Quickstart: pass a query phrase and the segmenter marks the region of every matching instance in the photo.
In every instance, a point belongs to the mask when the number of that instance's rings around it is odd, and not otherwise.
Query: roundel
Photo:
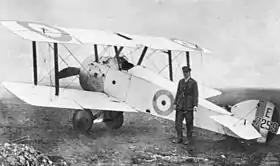
[[[43,24],[29,22],[17,21],[18,24],[30,30],[48,38],[59,41],[64,42],[68,42],[72,40],[72,38],[70,34],[62,30],[55,27],[53,27]]]
[[[197,50],[197,49],[202,50],[198,45],[184,41],[177,39],[171,39],[172,41],[176,43],[185,47]]]
[[[160,115],[166,116],[172,113],[173,111],[173,106],[174,98],[171,92],[170,92],[166,90],[160,90],[156,92],[153,98],[153,107],[156,112]]]

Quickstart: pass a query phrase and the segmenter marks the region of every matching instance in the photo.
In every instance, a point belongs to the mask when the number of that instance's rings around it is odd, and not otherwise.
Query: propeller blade
[[[60,79],[65,78],[73,76],[80,74],[80,68],[74,67],[68,67],[63,69],[58,73],[59,80]]]

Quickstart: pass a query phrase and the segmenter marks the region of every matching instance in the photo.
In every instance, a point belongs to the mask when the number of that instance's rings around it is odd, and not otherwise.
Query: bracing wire
[[[167,64],[157,73],[159,74],[170,65],[168,64]],[[172,59],[172,62],[178,58],[182,53],[183,52],[179,52],[176,57]]]
[[[180,62],[181,61],[177,61],[177,65],[175,69],[176,69],[174,73],[176,74],[178,71],[179,73],[178,69],[180,68],[180,64],[182,67],[182,64],[178,62]],[[181,57],[182,59],[182,56]],[[175,60],[175,62],[176,62],[176,61]]]
[[[258,108],[254,107],[250,110],[252,111],[250,111],[245,115],[243,116],[235,123],[232,125],[234,126],[242,120],[245,119],[247,121],[245,118],[246,117],[255,110]],[[250,123],[252,123],[251,121]]]
[[[132,63],[133,61],[134,63],[134,58],[133,54],[137,51],[140,50],[141,47],[136,47],[135,49],[128,51],[130,52],[125,53],[121,53],[121,55],[127,56],[125,55],[130,55]]]
[[[70,86],[75,80],[76,78],[80,78],[79,77],[77,74],[74,78],[74,80],[73,78],[67,86],[66,84],[66,88]],[[61,55],[62,54],[58,54],[60,58],[62,61],[60,63],[64,62],[65,63],[68,68],[69,66],[69,64],[67,63]],[[74,54],[69,50],[67,50],[69,53],[68,57],[65,58],[65,59],[68,58],[67,59],[72,55]],[[53,49],[54,49],[50,44],[49,46]],[[54,69],[53,67],[52,72]]]
[[[40,82],[48,76],[52,75],[51,74],[54,70],[54,68],[50,68],[50,69],[46,76],[44,76],[37,82]],[[59,57],[61,60],[68,59],[70,56],[69,54],[66,58],[63,59],[60,54],[61,53],[58,53]],[[53,50],[55,49],[50,45],[52,44],[48,44],[49,47],[47,48],[50,49],[51,48]],[[59,66],[62,62],[63,61],[60,61],[59,64]],[[50,52],[50,51],[49,49],[49,54]],[[44,62],[46,63],[45,60]]]
[[[147,59],[153,54],[157,51],[156,50],[152,50],[152,52],[151,52],[147,55],[146,56]],[[156,69],[157,70],[159,70],[157,66],[155,65],[154,61],[150,61],[152,64]]]
[[[66,47],[65,44],[62,44],[63,47],[69,52],[70,56],[72,56],[79,64],[83,69],[85,69],[81,62],[77,59],[69,49],[69,48]]]
[[[49,99],[52,100],[52,95],[51,97],[52,89],[53,88],[49,88],[50,92],[49,95]],[[51,75],[49,74],[50,85],[53,86]],[[48,70],[52,69],[51,63],[49,63],[49,69]],[[48,51],[50,55],[51,50],[50,52],[50,47],[48,47]]]
[[[47,65],[47,59],[45,55],[42,56],[43,62],[44,67],[43,65],[44,69],[45,68],[49,67]],[[41,50],[41,47],[38,47],[39,54],[45,54],[44,51]],[[41,70],[39,70],[39,75],[40,77],[43,73],[43,71]],[[45,78],[41,79],[37,82],[39,83]]]
[[[53,86],[51,75],[51,74],[54,70],[54,68],[52,68],[52,64],[50,62],[49,67],[50,65],[49,71],[47,75],[42,77],[39,81],[40,82],[48,76],[49,76],[50,81],[50,85]],[[72,55],[74,54],[69,50],[68,49],[69,55],[65,58],[63,58],[60,53],[58,53],[59,57],[62,61],[59,62],[60,66],[61,64],[62,63],[64,62],[69,68],[69,64],[65,61],[66,58],[66,60]],[[54,50],[54,46],[53,48],[52,45],[48,43],[48,48],[49,54],[51,53],[50,49]],[[71,81],[70,81],[69,85],[65,86],[68,87],[69,87],[76,78],[75,78]],[[75,76],[78,78],[79,78],[79,76]]]
[[[204,55],[203,57],[203,53],[201,50],[200,54],[201,56],[200,60],[201,58],[200,64],[201,62],[200,66],[201,64],[201,82],[203,86],[201,87],[203,87],[202,91],[205,92],[205,88],[204,87],[205,85],[204,82],[205,84],[204,79],[204,74],[203,61],[204,63],[203,59]]]
[[[47,67],[48,67],[48,70],[52,69],[51,62],[50,63],[50,58],[48,56],[48,59],[49,63]],[[52,80],[51,75],[48,75],[48,76],[50,80],[50,84],[52,85]],[[50,47],[48,47],[48,52],[50,55],[51,50],[50,52]]]

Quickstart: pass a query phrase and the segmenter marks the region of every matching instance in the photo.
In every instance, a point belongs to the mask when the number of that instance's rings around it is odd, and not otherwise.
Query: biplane
[[[177,89],[177,85],[173,80],[173,73],[172,58],[174,52],[179,52],[185,55],[186,59],[186,64],[190,66],[190,52],[194,52],[209,53],[210,51],[195,44],[178,39],[161,37],[154,37],[138,35],[133,35],[120,32],[113,32],[97,30],[67,28],[26,21],[1,21],[2,25],[17,35],[27,40],[32,41],[33,63],[33,83],[15,82],[3,82],[4,87],[13,94],[30,105],[49,108],[54,107],[75,110],[73,117],[73,128],[80,132],[86,132],[90,130],[95,121],[103,121],[108,128],[117,129],[123,125],[124,120],[123,113],[130,112],[140,112],[174,121],[175,119],[175,111],[173,107],[174,97]],[[197,127],[230,136],[247,140],[262,139],[266,139],[268,133],[279,134],[278,127],[278,123],[271,123],[270,128],[263,127],[262,123],[263,119],[270,121],[266,116],[269,108],[273,110],[273,105],[267,105],[260,109],[261,112],[251,119],[237,116],[232,112],[208,100],[222,94],[219,90],[203,87],[204,91],[201,91],[203,85],[199,85],[199,103],[198,110],[194,114],[194,125]],[[38,43],[47,43],[53,50],[51,55],[54,67],[51,70],[54,75],[54,84],[41,84],[38,80],[37,47]],[[59,45],[65,46],[70,44],[79,45],[89,44],[93,46],[93,53],[82,59],[80,55],[72,57],[78,62],[78,66],[72,66],[68,65],[62,69],[59,64],[63,61],[66,65],[68,60],[61,58],[59,51]],[[163,60],[165,58],[168,63],[168,68],[169,78],[163,77],[142,64],[149,50],[160,51]],[[80,89],[61,86],[61,81],[70,77],[78,77]],[[125,49],[135,49],[140,50],[135,63],[131,63],[127,57],[121,55]],[[99,50],[101,46],[114,49],[113,55],[109,56],[101,56]]]

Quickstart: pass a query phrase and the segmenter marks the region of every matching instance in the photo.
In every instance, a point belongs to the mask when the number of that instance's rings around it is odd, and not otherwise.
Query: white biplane
[[[120,128],[123,123],[123,112],[142,112],[174,121],[175,119],[175,112],[173,106],[174,97],[177,89],[177,84],[173,82],[172,53],[176,51],[186,54],[186,61],[189,66],[189,52],[208,52],[208,50],[191,43],[177,39],[173,39],[158,37],[152,37],[128,34],[95,30],[65,28],[56,26],[51,26],[40,23],[21,21],[1,21],[2,25],[23,38],[32,41],[33,55],[34,83],[12,82],[2,82],[6,89],[25,102],[34,106],[64,108],[76,110],[73,116],[73,128],[81,132],[85,132],[90,130],[95,120],[102,120],[109,128],[116,129]],[[265,138],[270,130],[261,127],[252,121],[239,117],[223,108],[207,100],[209,98],[219,96],[221,92],[209,88],[204,91],[199,91],[199,103],[198,110],[194,115],[194,126],[222,134],[244,139],[249,140]],[[54,75],[55,85],[39,85],[38,79],[37,58],[37,49],[36,45],[38,42],[47,43],[53,48]],[[79,57],[74,57],[80,66],[76,67],[69,66],[59,70],[59,61],[58,44],[65,46],[65,44],[92,44],[94,47],[94,55],[90,55],[81,62]],[[162,56],[168,60],[170,80],[163,77],[141,65],[148,49],[159,51],[167,56]],[[124,48],[136,48],[141,49],[141,53],[138,57],[137,64],[133,64],[120,55]],[[78,76],[81,89],[62,87],[60,85],[60,80],[73,76]],[[98,46],[105,46],[114,48],[114,57],[109,57],[105,60],[99,55]],[[278,124],[273,132],[276,134],[278,130]],[[260,121],[263,119],[254,118]],[[66,60],[62,59],[66,64]]]

